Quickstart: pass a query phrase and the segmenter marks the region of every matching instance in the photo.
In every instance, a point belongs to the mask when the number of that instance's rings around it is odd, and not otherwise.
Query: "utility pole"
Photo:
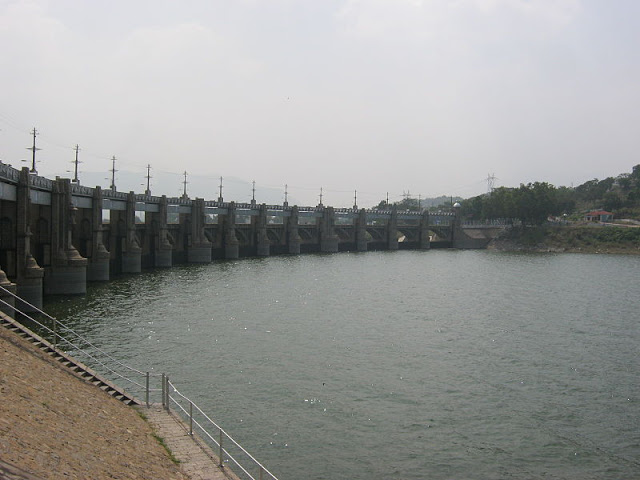
[[[389,205],[389,194],[387,191],[386,196],[386,204],[388,208]]]
[[[146,177],[147,181],[147,189],[146,187],[145,195],[149,196],[151,195],[150,186],[150,179],[152,178],[150,175],[150,170],[151,168],[149,163],[147,166],[147,173]]]
[[[353,209],[356,210],[358,209],[357,202],[357,190],[354,190],[354,202]]]
[[[319,206],[322,207],[323,205],[323,189],[321,186],[320,190],[319,199]]]
[[[36,151],[41,150],[40,148],[36,148],[36,137],[38,133],[35,126],[31,132],[33,136],[33,143],[32,147],[27,147],[27,149],[32,151],[32,167],[30,171],[30,173],[35,174],[37,174],[36,165]]]
[[[184,177],[183,186],[183,193],[182,198],[184,199],[188,199],[187,190],[187,184],[188,184],[187,180],[187,176],[188,174],[186,170],[183,173]]]
[[[289,185],[285,184],[284,198],[284,202],[283,206],[286,207],[288,206],[288,186]]]
[[[255,181],[256,180],[252,181],[252,203],[255,203]]]
[[[116,157],[114,156],[112,156],[112,167],[111,171],[112,175],[111,186],[110,185],[111,190],[115,192],[116,191],[115,178],[115,173],[117,170],[115,169]]]
[[[218,201],[219,203],[223,203],[223,194],[222,196],[223,188],[223,178],[224,177],[220,176],[219,193]]]
[[[421,194],[419,194],[418,197],[418,209],[419,211],[423,210],[421,208]]]
[[[78,158],[78,154],[80,149],[78,144],[77,143],[74,149],[75,151],[75,160],[74,177],[72,181],[74,183],[79,184],[78,171],[78,164],[80,163]]]

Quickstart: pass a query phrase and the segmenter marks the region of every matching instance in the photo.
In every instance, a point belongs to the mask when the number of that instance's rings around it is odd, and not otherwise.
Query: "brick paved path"
[[[137,407],[147,418],[156,431],[158,436],[164,439],[166,445],[180,462],[180,467],[184,474],[189,476],[191,480],[236,480],[239,478],[226,468],[219,468],[218,463],[218,458],[211,449],[195,436],[188,435],[188,428],[177,416],[164,410],[161,405],[153,405],[149,408]]]

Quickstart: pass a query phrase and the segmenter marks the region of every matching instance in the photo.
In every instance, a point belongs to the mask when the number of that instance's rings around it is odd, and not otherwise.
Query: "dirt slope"
[[[0,327],[0,459],[45,479],[181,479],[186,479],[152,435],[151,427],[132,408],[125,405],[95,387],[80,380],[39,350],[15,334]]]

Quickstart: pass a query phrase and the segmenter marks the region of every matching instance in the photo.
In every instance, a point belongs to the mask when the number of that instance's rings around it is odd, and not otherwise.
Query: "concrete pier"
[[[10,283],[34,305],[42,305],[42,295],[85,294],[87,282],[106,281],[121,273],[138,273],[147,268],[169,268],[178,263],[208,263],[216,259],[235,259],[247,255],[263,257],[276,254],[298,255],[299,253],[412,249],[430,249],[430,236],[437,236],[440,245],[475,248],[481,243],[467,236],[460,224],[459,213],[398,212],[395,207],[389,210],[343,209],[320,205],[313,207],[257,204],[254,200],[248,204],[189,198],[186,194],[178,198],[157,197],[146,194],[126,193],[82,186],[60,178],[51,180],[31,174],[26,167],[20,171],[0,163],[0,262]]]

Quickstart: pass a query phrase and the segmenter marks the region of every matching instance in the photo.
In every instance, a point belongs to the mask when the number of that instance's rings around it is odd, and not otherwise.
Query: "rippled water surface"
[[[49,301],[45,308],[134,367],[170,373],[172,380],[281,479],[421,479],[498,478],[603,479],[640,478],[640,257],[605,255],[531,255],[476,251],[434,250],[278,257],[180,267],[128,277],[92,287],[86,297]]]

